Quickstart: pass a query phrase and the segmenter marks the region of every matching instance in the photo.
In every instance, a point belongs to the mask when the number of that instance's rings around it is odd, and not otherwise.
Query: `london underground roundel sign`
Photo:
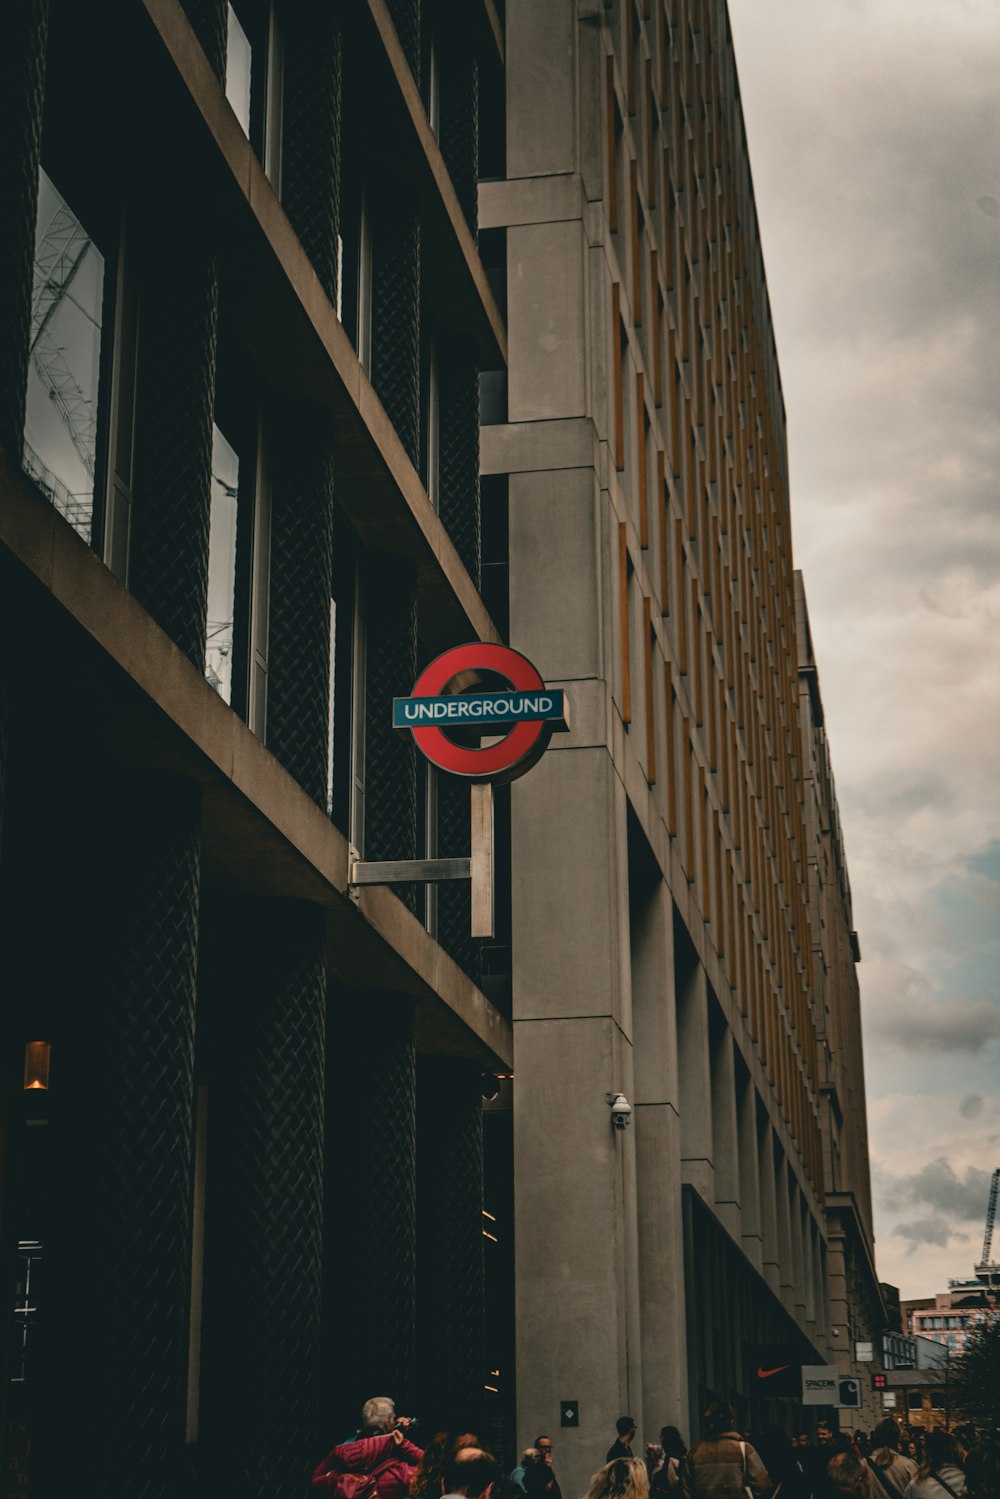
[[[517,651],[503,645],[475,642],[450,649],[430,663],[415,683],[410,697],[393,700],[393,727],[410,731],[419,749],[437,768],[470,781],[504,783],[520,777],[538,761],[548,745],[552,732],[569,728],[563,690],[547,688],[535,666]],[[508,682],[510,691],[454,691],[456,679],[472,680],[486,672]],[[449,738],[449,731],[461,731],[466,741],[477,733],[488,736],[503,735],[497,742],[478,747]]]

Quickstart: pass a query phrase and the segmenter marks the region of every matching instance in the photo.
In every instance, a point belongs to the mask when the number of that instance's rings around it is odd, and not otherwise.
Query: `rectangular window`
[[[274,6],[267,0],[230,0],[227,9],[227,44],[225,93],[238,121],[276,190],[280,188],[280,127],[282,84],[282,52],[280,34]]]
[[[337,517],[334,530],[334,557],[330,621],[330,720],[328,798],[328,812],[332,821],[347,834],[350,827],[351,815],[353,764],[353,738],[355,683],[354,677],[355,603],[357,563],[355,550],[349,531]]]
[[[241,347],[219,341],[213,435],[206,646],[206,678],[261,739],[266,739],[271,519],[271,454],[258,393],[248,378]]]
[[[40,173],[29,341],[30,355],[23,459],[25,470],[77,532],[89,543],[92,538],[98,451],[102,342],[109,277],[106,258],[75,211],[43,169]]]
[[[208,681],[228,704],[232,699],[237,539],[239,504],[240,463],[236,450],[216,424],[213,431],[209,559],[208,604],[205,673]]]

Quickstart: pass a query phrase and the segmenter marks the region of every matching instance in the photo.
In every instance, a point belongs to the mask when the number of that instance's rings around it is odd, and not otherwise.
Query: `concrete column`
[[[530,1441],[537,1431],[559,1426],[559,1400],[580,1400],[581,1428],[560,1434],[560,1480],[567,1492],[581,1492],[603,1453],[607,1422],[639,1399],[638,1276],[635,1270],[634,1129],[614,1131],[606,1094],[617,1089],[632,1093],[628,959],[620,896],[625,870],[624,802],[608,756],[596,748],[552,752],[512,790],[514,864],[522,873],[513,890],[514,960],[514,1149],[517,1177],[515,1251],[518,1441]]]
[[[699,962],[682,977],[678,975],[677,1000],[677,1020],[680,1090],[680,1122],[682,1179],[693,1186],[708,1205],[715,1202],[714,1160],[711,1101],[712,1097],[711,1063],[709,1043],[706,976]]]
[[[759,1272],[763,1267],[763,1251],[761,1209],[760,1168],[756,1121],[756,1091],[748,1074],[744,1071],[738,1086],[737,1105],[739,1152],[741,1218],[740,1225],[744,1251]]]
[[[716,1214],[737,1239],[740,1234],[740,1167],[733,1038],[721,1015],[713,1003],[713,1012],[720,1023],[711,1037],[711,1098],[715,1204]]]
[[[659,881],[636,909],[633,901],[631,961],[634,1046],[636,1172],[638,1191],[638,1236],[643,1392],[642,1431],[648,1437],[665,1423],[681,1426],[686,1415],[683,1235],[680,1213],[680,1133],[673,950],[672,903],[667,887]]]

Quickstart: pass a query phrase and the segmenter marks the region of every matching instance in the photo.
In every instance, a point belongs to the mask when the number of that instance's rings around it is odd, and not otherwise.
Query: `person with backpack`
[[[404,1499],[424,1452],[405,1437],[392,1400],[387,1397],[375,1397],[364,1404],[360,1432],[356,1438],[335,1446],[317,1466],[311,1478],[311,1487],[329,1490],[338,1499]]]
[[[916,1474],[904,1491],[903,1499],[950,1499],[958,1499],[966,1493],[966,1478],[958,1463],[954,1438],[945,1431],[933,1431],[927,1434],[923,1459]]]
[[[917,1465],[909,1458],[901,1455],[900,1448],[902,1435],[899,1425],[893,1417],[886,1417],[875,1427],[872,1437],[873,1454],[866,1462],[869,1470],[877,1485],[873,1492],[880,1492],[883,1499],[898,1499],[917,1473]]]
[[[763,1499],[771,1487],[770,1478],[753,1445],[744,1439],[736,1429],[733,1407],[723,1400],[710,1405],[702,1418],[704,1437],[691,1451],[681,1465],[681,1479],[683,1499]]]

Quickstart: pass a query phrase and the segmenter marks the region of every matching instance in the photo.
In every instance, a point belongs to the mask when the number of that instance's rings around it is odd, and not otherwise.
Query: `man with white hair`
[[[360,1430],[357,1437],[334,1447],[315,1469],[311,1481],[312,1486],[330,1491],[338,1499],[405,1499],[415,1470],[423,1455],[423,1451],[406,1439],[393,1402],[388,1396],[367,1399],[362,1409]]]

